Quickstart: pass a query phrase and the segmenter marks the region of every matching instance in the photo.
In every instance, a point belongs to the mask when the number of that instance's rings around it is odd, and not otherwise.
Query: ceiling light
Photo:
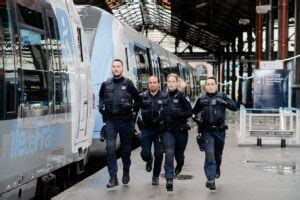
[[[207,5],[209,3],[205,2],[204,3],[198,4],[196,6],[197,9],[201,8]]]
[[[271,5],[259,5],[261,6],[256,6],[256,12],[259,14],[264,14],[271,10]]]
[[[251,20],[247,19],[240,18],[239,20],[239,24],[244,25],[246,25],[250,23],[250,21]]]

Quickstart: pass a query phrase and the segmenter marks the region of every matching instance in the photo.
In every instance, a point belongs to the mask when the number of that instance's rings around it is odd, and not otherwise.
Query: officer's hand
[[[179,118],[180,118],[180,114],[177,112],[172,112],[171,115],[172,119],[176,119],[175,120]]]
[[[160,122],[160,118],[158,117],[154,119],[151,121],[155,124],[158,124],[156,123]]]
[[[196,122],[198,126],[202,125],[203,121],[197,116],[193,116],[192,119]]]
[[[227,101],[224,100],[220,98],[218,98],[215,100],[221,104],[226,106],[228,104]]]

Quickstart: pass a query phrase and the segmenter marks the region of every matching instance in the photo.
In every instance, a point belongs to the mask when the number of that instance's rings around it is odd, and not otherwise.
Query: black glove
[[[105,106],[103,102],[104,101],[99,101],[99,103],[98,108],[100,113],[103,114],[105,113]]]
[[[145,128],[144,125],[144,124],[141,118],[139,117],[138,116],[137,122],[138,128],[141,130]]]
[[[159,116],[155,118],[152,120],[153,125],[154,124],[158,124],[161,120],[161,117]]]
[[[160,121],[159,126],[159,130],[163,132],[166,131],[166,126],[164,121]]]
[[[198,126],[202,126],[203,124],[203,120],[199,117],[197,115],[193,115],[192,118],[197,124]]]
[[[176,110],[176,112],[171,112],[171,118],[175,120],[179,119],[181,117],[180,114],[180,112],[179,114]]]
[[[221,104],[226,106],[228,104],[226,100],[225,102],[225,100],[221,98],[217,98],[216,101]]]
[[[106,125],[103,125],[102,129],[101,127],[100,136],[100,141],[103,142],[105,141],[106,137]]]

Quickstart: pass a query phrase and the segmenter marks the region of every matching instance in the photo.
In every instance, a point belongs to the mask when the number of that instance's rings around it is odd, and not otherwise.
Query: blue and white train
[[[28,199],[35,195],[36,186],[39,181],[50,173],[71,165],[75,167],[78,171],[83,170],[91,144],[94,122],[95,104],[90,73],[90,58],[87,46],[84,41],[82,24],[72,0],[0,0],[0,128],[0,199]]]
[[[108,12],[96,7],[87,5],[85,6],[76,6],[79,15],[82,21],[83,27],[85,32],[91,55],[91,69],[94,91],[96,95],[96,102],[98,102],[98,95],[101,84],[112,76],[111,69],[111,63],[113,59],[117,58],[124,61],[124,75],[133,81],[138,89],[143,92],[147,87],[147,80],[149,76],[154,74],[160,78],[161,82],[161,88],[166,90],[166,78],[169,73],[177,73],[185,83],[185,91],[192,101],[200,92],[200,78],[195,69],[188,65],[176,55],[172,54],[151,41],[135,30],[127,25],[121,22]],[[96,112],[93,140],[93,144],[91,148],[92,153],[103,155],[104,151],[104,144],[99,142],[99,133],[103,124],[101,115]]]
[[[111,61],[116,58],[123,59],[125,68],[125,76],[133,80],[139,90],[146,89],[148,76],[154,74],[160,78],[162,90],[166,88],[166,75],[172,72],[179,74],[186,84],[185,90],[192,100],[200,92],[199,77],[194,69],[172,54],[150,41],[141,34],[119,21],[110,14],[98,8],[90,6],[79,6],[75,8],[72,0],[0,0],[0,150],[0,199],[28,199],[35,196],[36,189],[46,181],[56,176],[66,175],[73,171],[78,174],[83,170],[89,155],[93,152],[98,155],[104,155],[104,144],[99,142],[99,132],[102,126],[102,118],[97,111],[98,93],[101,85],[111,74]]]

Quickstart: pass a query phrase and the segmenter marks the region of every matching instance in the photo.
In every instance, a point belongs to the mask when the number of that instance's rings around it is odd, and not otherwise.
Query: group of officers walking
[[[141,157],[146,163],[146,171],[151,172],[153,167],[152,185],[159,185],[159,177],[163,160],[163,156],[165,153],[165,161],[164,165],[167,191],[173,191],[173,183],[174,175],[180,174],[184,164],[185,157],[184,153],[188,142],[188,132],[190,128],[187,121],[191,116],[198,125],[199,134],[197,140],[201,151],[205,151],[205,159],[204,170],[207,178],[206,187],[212,190],[216,189],[215,182],[215,178],[219,178],[221,172],[220,168],[225,138],[225,131],[227,127],[225,124],[226,108],[235,111],[237,110],[237,104],[226,95],[217,91],[217,83],[215,78],[211,77],[207,78],[205,86],[206,92],[201,95],[196,101],[194,107],[192,108],[188,98],[182,91],[178,90],[180,79],[177,74],[172,73],[167,76],[167,92],[161,91],[159,78],[151,75],[148,79],[148,89],[140,94],[134,85],[132,81],[127,78],[123,77],[123,64],[121,60],[115,59],[112,63],[112,69],[113,77],[102,83],[99,95],[99,110],[103,117],[105,124],[105,131],[102,132],[101,138],[106,141],[106,157],[108,170],[110,178],[106,188],[110,188],[119,185],[117,175],[118,167],[116,157],[116,144],[117,134],[119,134],[121,145],[121,156],[123,164],[123,169],[122,184],[128,184],[130,180],[131,150],[131,137],[134,130],[135,123],[136,121],[141,132]],[[154,146],[154,157],[151,151],[152,143]],[[176,161],[176,166],[174,169],[174,157]],[[140,109],[140,115],[138,115]]]

